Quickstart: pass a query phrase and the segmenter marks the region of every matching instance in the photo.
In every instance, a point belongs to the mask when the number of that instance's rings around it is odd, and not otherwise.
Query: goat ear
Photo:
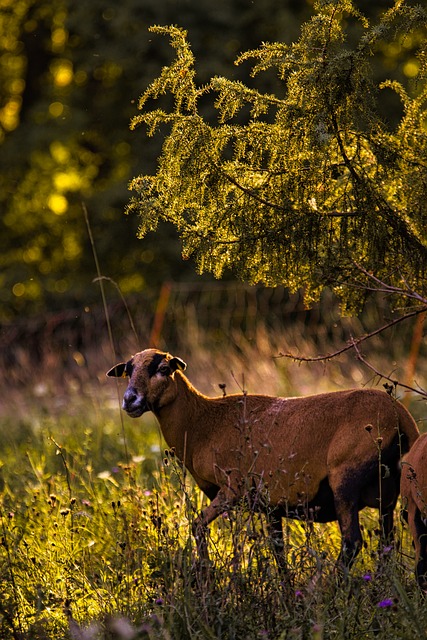
[[[107,376],[112,377],[121,377],[125,378],[127,377],[126,368],[126,363],[120,363],[116,365],[106,373]]]
[[[173,357],[169,362],[172,371],[175,372],[178,368],[178,370],[183,371],[186,369],[187,365],[183,360],[177,357]]]

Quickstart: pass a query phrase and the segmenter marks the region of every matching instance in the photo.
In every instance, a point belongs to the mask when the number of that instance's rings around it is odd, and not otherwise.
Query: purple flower
[[[155,604],[160,606],[163,605],[164,601],[161,597],[160,597],[155,600]]]
[[[362,579],[366,582],[370,582],[372,580],[372,576],[370,574],[367,574],[363,575]]]
[[[379,602],[377,605],[380,608],[387,608],[392,607],[394,603],[392,599],[388,598]]]
[[[297,597],[298,599],[303,597],[303,595],[302,591],[298,590],[296,590],[295,595],[296,599]]]

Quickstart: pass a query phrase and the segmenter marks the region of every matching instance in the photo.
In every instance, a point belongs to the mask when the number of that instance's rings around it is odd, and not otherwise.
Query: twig
[[[308,356],[301,356],[291,353],[279,353],[275,358],[283,357],[291,359],[298,362],[323,362],[328,361],[350,350],[356,346],[371,338],[396,325],[403,321],[427,311],[427,304],[394,320],[367,334],[356,339],[352,338],[349,340],[345,346],[327,355],[307,357]]]
[[[85,203],[82,203],[82,208],[90,242],[97,275],[97,280],[99,284],[107,326],[110,343],[114,355],[115,357],[115,353],[113,335],[108,309],[105,292],[102,274],[98,258],[96,247],[94,240],[87,210]]]
[[[356,353],[357,359],[361,362],[368,368],[377,376],[382,379],[388,380],[394,387],[398,386],[409,391],[414,392],[420,395],[425,398],[427,398],[427,391],[426,391],[420,387],[418,389],[410,386],[388,376],[382,373],[366,360],[360,351],[357,344],[354,340],[352,345]]]
[[[96,281],[99,283],[101,295],[108,332],[111,350],[114,358],[115,356],[115,351],[112,328],[109,314],[104,285],[104,277],[101,271],[96,248],[93,236],[88,213],[85,203],[82,203],[82,208],[94,259],[97,275]],[[120,412],[120,418],[122,434],[124,446],[124,453],[128,467],[130,458],[128,450],[127,439],[122,415]],[[120,407],[120,396],[118,383],[118,379],[116,377],[116,389],[118,402]]]
[[[369,279],[375,282],[377,286],[376,286],[371,289],[364,286],[365,289],[381,293],[385,293],[399,295],[416,300],[427,306],[427,298],[425,298],[411,288],[405,278],[401,274],[401,278],[405,284],[405,288],[394,286],[386,283],[367,271],[364,267],[353,261],[354,266],[360,271]]]
[[[104,280],[114,285],[118,292],[125,308],[132,331],[138,344],[139,340],[138,335],[132,316],[129,308],[125,298],[119,286],[111,277],[103,276],[99,276],[94,278],[93,282],[99,282],[100,280]]]

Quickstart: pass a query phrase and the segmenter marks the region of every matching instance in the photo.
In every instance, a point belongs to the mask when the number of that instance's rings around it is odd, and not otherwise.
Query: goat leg
[[[267,526],[269,535],[272,545],[273,553],[279,569],[279,572],[284,575],[288,573],[288,567],[285,556],[284,549],[283,522],[282,524],[282,510],[280,509],[271,509],[267,514]]]
[[[361,549],[362,545],[362,537],[359,524],[358,510],[354,503],[348,502],[344,504],[342,500],[336,500],[336,508],[340,530],[341,530],[342,540],[341,550],[338,559],[338,563],[348,569],[350,568]]]
[[[235,505],[241,498],[241,496],[232,491],[229,487],[223,487],[218,492],[216,496],[194,521],[192,525],[192,533],[196,543],[198,557],[202,574],[206,577],[209,571],[210,563],[208,547],[207,541],[208,525],[219,516]]]
[[[206,523],[204,522],[203,515],[202,515],[194,520],[192,527],[192,533],[196,543],[198,557],[201,562],[209,563],[209,555],[207,542],[207,538],[208,528]]]
[[[384,545],[392,545],[394,541],[394,512],[399,494],[400,488],[400,478],[396,478],[388,474],[389,477],[381,478],[379,505],[379,516],[381,539],[381,543]]]
[[[413,502],[408,509],[408,518],[409,524],[414,541],[416,561],[416,578],[419,586],[426,594],[427,590],[427,527],[425,522],[422,518],[419,508]]]

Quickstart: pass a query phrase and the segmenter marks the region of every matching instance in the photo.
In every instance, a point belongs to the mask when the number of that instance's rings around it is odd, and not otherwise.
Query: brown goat
[[[401,486],[402,507],[407,518],[409,527],[414,540],[415,550],[415,573],[420,588],[427,592],[427,434],[422,434],[411,448],[402,461]]]
[[[399,492],[400,458],[420,435],[413,418],[401,404],[385,392],[367,389],[340,391],[298,398],[284,398],[246,394],[209,398],[197,391],[182,373],[187,366],[181,359],[154,349],[148,349],[134,355],[127,363],[116,364],[106,375],[130,378],[123,400],[123,409],[134,419],[151,410],[158,420],[166,442],[184,464],[198,485],[211,501],[192,525],[201,559],[208,559],[205,531],[208,524],[243,498],[247,498],[254,508],[265,511],[278,565],[285,568],[282,517],[304,518],[320,522],[338,521],[342,536],[341,561],[349,565],[359,551],[362,540],[357,512],[365,506],[379,508],[383,539],[391,540],[393,527],[393,513]]]

